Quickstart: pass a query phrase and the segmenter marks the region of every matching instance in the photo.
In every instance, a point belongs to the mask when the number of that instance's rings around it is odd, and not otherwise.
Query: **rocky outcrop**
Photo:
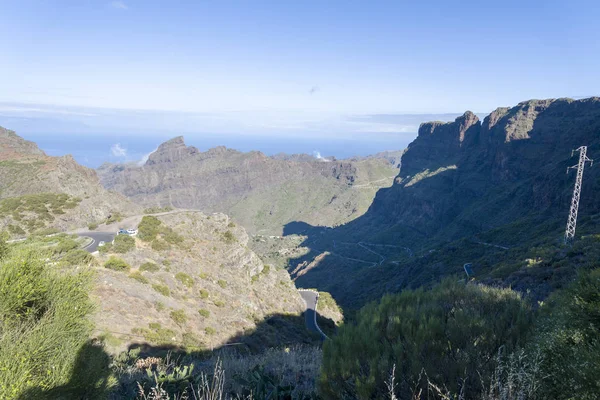
[[[100,222],[116,211],[126,214],[137,213],[141,211],[140,207],[135,205],[118,193],[111,193],[103,188],[95,171],[78,164],[71,155],[56,157],[48,156],[32,142],[24,140],[12,131],[0,127],[0,200],[7,198],[12,198],[43,193],[66,194],[73,198],[81,199],[77,207],[66,210],[65,214],[61,214],[48,221],[48,225],[64,230],[80,228],[92,222]],[[9,215],[0,218],[0,231],[10,225],[20,225]]]

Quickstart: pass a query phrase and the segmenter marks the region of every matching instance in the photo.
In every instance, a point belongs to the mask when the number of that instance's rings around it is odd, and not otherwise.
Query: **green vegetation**
[[[175,278],[179,281],[185,286],[189,288],[193,287],[194,283],[194,279],[190,276],[187,274],[183,272],[178,272],[175,276]]]
[[[98,223],[93,222],[88,224],[88,229],[90,230],[94,230],[98,228]]]
[[[170,245],[164,241],[160,239],[154,239],[151,243],[151,248],[156,251],[165,251],[170,249]]]
[[[201,298],[203,299],[207,299],[209,297],[209,293],[208,291],[204,289],[200,289],[199,293]]]
[[[181,310],[175,310],[171,311],[170,315],[171,319],[177,323],[179,325],[183,325],[187,322],[188,318],[183,309],[179,309]]]
[[[152,287],[154,290],[161,294],[165,296],[170,296],[170,292],[169,287],[163,284],[153,284]]]
[[[173,343],[173,338],[177,335],[174,331],[170,329],[164,328],[158,323],[149,323],[149,329],[143,328],[136,328],[132,329],[132,334],[143,336],[145,340],[152,344],[160,345],[171,344]]]
[[[82,249],[77,249],[70,251],[63,257],[62,256],[61,262],[67,265],[73,266],[78,265],[86,265],[96,263],[95,258],[91,254],[86,251]]]
[[[147,271],[152,273],[157,272],[160,270],[159,266],[156,264],[152,262],[146,262],[140,266],[139,269],[141,271]]]
[[[227,286],[227,281],[223,280],[218,280],[218,285],[222,288],[226,288]]]
[[[205,333],[208,335],[212,335],[216,334],[216,330],[214,328],[210,327],[206,327],[205,329]]]
[[[55,216],[65,214],[66,210],[75,208],[81,201],[81,199],[64,194],[49,193],[23,195],[19,197],[7,198],[0,200],[0,217],[10,217],[20,225],[10,225],[8,228],[10,233],[14,235],[21,235],[25,234],[25,230],[31,233],[43,228],[48,224],[55,220]]]
[[[326,398],[338,398],[344,394],[357,396],[362,399],[371,398],[383,398],[387,392],[385,382],[395,366],[395,377],[400,393],[410,393],[420,386],[425,394],[429,386],[423,380],[424,374],[437,386],[446,388],[454,393],[464,393],[466,398],[474,398],[483,391],[482,382],[488,383],[495,366],[490,361],[496,357],[500,349],[509,352],[515,349],[524,339],[530,324],[531,310],[515,291],[458,283],[454,280],[447,280],[430,291],[420,289],[384,296],[379,303],[372,303],[364,307],[357,315],[356,323],[343,325],[336,336],[324,345],[323,373],[321,379],[321,389]]]
[[[220,308],[225,306],[225,303],[223,301],[219,300],[215,300],[214,302],[213,300],[213,304],[216,306]]]
[[[166,207],[153,207],[144,209],[144,214],[154,214],[172,211],[174,209],[173,208],[169,206],[164,206]]]
[[[88,339],[92,331],[88,317],[94,307],[88,297],[91,281],[90,273],[61,274],[53,268],[48,267],[44,260],[48,255],[26,249],[13,249],[4,254],[0,269],[0,398],[7,399],[18,398],[42,398],[41,390],[63,387],[52,391],[55,398],[64,396],[67,390],[75,397],[81,397],[106,373],[102,369],[102,357],[98,354],[97,347],[90,345]],[[84,369],[73,371],[73,365],[87,365]],[[102,397],[102,388],[98,387],[95,393]],[[73,386],[75,374],[81,379]]]
[[[114,242],[112,246],[112,251],[123,254],[135,249],[135,239],[128,235],[118,235],[114,238]]]
[[[159,219],[153,216],[144,216],[138,227],[138,235],[141,240],[148,242],[150,242],[153,249],[158,251],[167,250],[170,248],[169,244],[181,245],[184,240],[184,238],[175,232],[169,227],[161,223]]]
[[[542,307],[542,314],[537,325],[535,339],[531,345],[534,350],[539,348],[542,357],[541,372],[542,380],[540,398],[565,399],[594,399],[600,392],[600,334],[600,269],[581,272],[576,282],[549,300],[549,304]]]
[[[143,284],[148,284],[149,282],[149,280],[145,277],[138,271],[133,271],[128,277],[134,279]]]
[[[123,215],[119,212],[112,212],[110,216],[106,219],[105,224],[111,224],[115,222],[119,222],[123,219]]]
[[[237,240],[234,235],[230,230],[228,230],[222,234],[222,237],[225,242],[226,243],[231,244],[237,241]]]
[[[205,318],[208,318],[210,315],[210,311],[205,309],[201,309],[198,311],[201,316]]]
[[[129,271],[131,267],[123,260],[119,258],[112,256],[106,262],[103,267],[113,270],[123,272],[127,272]]]

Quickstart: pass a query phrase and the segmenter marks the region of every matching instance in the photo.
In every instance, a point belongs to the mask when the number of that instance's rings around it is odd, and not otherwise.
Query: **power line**
[[[572,169],[577,168],[577,175],[568,219],[565,234],[564,240],[567,245],[569,243],[574,239],[575,235],[576,226],[579,203],[584,169],[586,162],[590,161],[590,167],[593,163],[593,160],[589,159],[586,154],[587,152],[587,146],[582,146],[572,152],[571,158],[576,150],[580,152],[578,165],[567,168],[567,174],[571,168]]]

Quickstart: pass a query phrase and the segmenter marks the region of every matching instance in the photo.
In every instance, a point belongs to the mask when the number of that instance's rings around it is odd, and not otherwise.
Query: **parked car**
[[[105,244],[105,242],[104,241],[100,241],[98,245],[98,247],[104,246]]]
[[[137,235],[138,231],[137,229],[128,229],[127,232],[127,234],[132,235]]]
[[[128,234],[128,231],[124,229],[120,229],[117,233],[117,235]]]

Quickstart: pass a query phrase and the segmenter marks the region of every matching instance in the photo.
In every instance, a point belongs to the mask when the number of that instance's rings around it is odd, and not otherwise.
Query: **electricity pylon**
[[[575,152],[580,151],[579,161],[577,165],[567,168],[567,174],[570,169],[577,168],[577,174],[568,220],[564,239],[566,244],[572,241],[575,235],[576,226],[579,203],[583,175],[585,163],[589,161],[591,166],[593,164],[593,160],[589,159],[586,155],[587,151],[587,146],[582,146],[572,152],[571,158]]]

